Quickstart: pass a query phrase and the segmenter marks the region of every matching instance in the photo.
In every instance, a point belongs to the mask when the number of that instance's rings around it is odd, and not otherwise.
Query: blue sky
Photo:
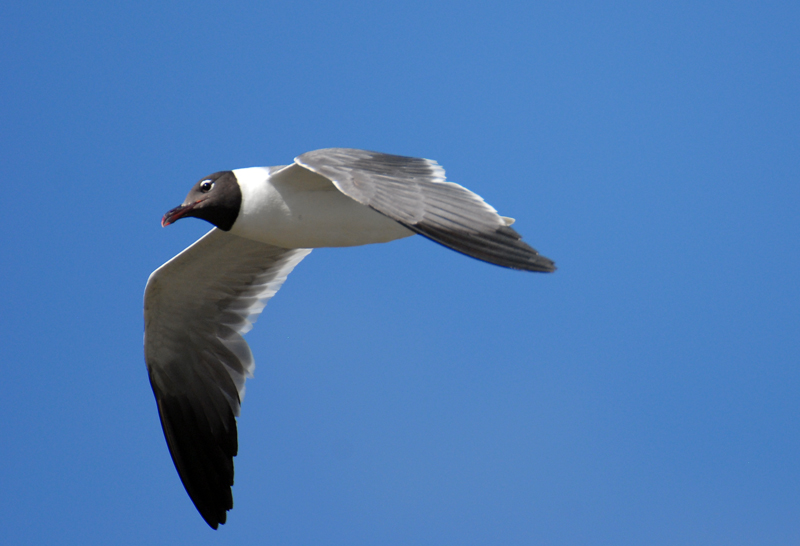
[[[792,2],[631,3],[299,2],[54,3],[10,1],[1,7],[0,153],[4,176],[1,271],[6,287],[0,321],[3,378],[0,382],[0,475],[4,544],[685,544],[787,544],[800,542],[800,101],[800,9]],[[475,191],[516,223],[526,240],[560,267],[552,276],[503,270],[459,255],[418,237],[371,247],[317,250],[298,266],[248,337],[258,364],[242,407],[233,512],[217,533],[207,528],[184,492],[164,442],[142,356],[142,294],[149,273],[200,236],[209,226],[191,219],[162,230],[160,216],[182,201],[191,184],[210,172],[247,166],[285,164],[304,151],[333,145],[437,159],[453,180]]]

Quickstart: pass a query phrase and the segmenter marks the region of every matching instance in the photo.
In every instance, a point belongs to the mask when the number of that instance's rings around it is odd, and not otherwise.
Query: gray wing
[[[205,521],[213,528],[226,521],[226,511],[232,508],[233,459],[238,450],[236,421],[245,389],[245,379],[252,376],[254,363],[251,351],[242,336],[249,331],[269,299],[276,293],[294,267],[309,253],[310,249],[285,249],[246,239],[214,229],[152,273],[145,288],[144,307],[145,328],[144,351],[151,384],[156,399],[162,426],[173,461],[187,492]]]
[[[331,180],[338,189],[349,197],[399,222],[411,230],[450,248],[478,259],[506,267],[531,271],[551,272],[555,270],[554,263],[521,240],[521,235],[509,226],[511,221],[502,217],[478,195],[457,184],[445,181],[444,169],[433,160],[392,155],[355,149],[331,148],[304,153],[295,159],[296,163]]]

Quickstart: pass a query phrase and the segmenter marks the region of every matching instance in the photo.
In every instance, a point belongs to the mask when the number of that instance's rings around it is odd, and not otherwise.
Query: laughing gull
[[[213,529],[226,522],[226,512],[232,508],[233,460],[238,448],[236,419],[245,390],[245,381],[254,371],[254,357],[242,336],[250,330],[269,299],[277,292],[290,272],[313,248],[352,246],[386,242],[418,234],[474,258],[513,269],[538,272],[554,272],[554,263],[528,246],[510,226],[514,220],[501,216],[477,194],[445,179],[445,171],[435,161],[353,149],[333,148],[303,153],[289,166],[247,168],[215,173],[195,183],[183,204],[164,214],[162,227],[189,215],[208,221],[216,227],[151,274],[144,293],[145,358],[168,448],[185,489],[202,517]]]

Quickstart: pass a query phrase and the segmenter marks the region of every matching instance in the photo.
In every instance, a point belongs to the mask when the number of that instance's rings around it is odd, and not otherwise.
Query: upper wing
[[[144,301],[145,335],[145,357],[164,432],[172,458],[187,492],[204,519],[213,528],[226,521],[226,511],[232,508],[233,459],[238,449],[236,421],[244,394],[246,377],[251,377],[254,366],[252,354],[242,335],[249,331],[269,299],[276,293],[294,267],[309,253],[311,249],[285,249],[238,237],[215,228],[151,274],[146,287]]]
[[[555,270],[554,263],[526,244],[515,230],[509,227],[511,220],[502,217],[478,195],[457,184],[445,181],[445,171],[435,161],[346,148],[330,148],[305,153],[295,159],[296,163],[331,180],[345,195],[399,222],[408,228],[443,245],[481,260],[510,268],[547,272]]]

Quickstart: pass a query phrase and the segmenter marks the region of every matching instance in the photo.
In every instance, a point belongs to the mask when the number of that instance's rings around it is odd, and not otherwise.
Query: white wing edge
[[[225,347],[235,354],[241,361],[246,372],[242,374],[226,365],[225,367],[236,386],[239,396],[239,403],[244,400],[245,390],[245,382],[247,378],[252,378],[255,368],[255,362],[248,344],[242,336],[251,330],[268,302],[278,291],[294,268],[310,253],[312,249],[292,249],[269,269],[259,276],[253,286],[254,291],[248,291],[247,296],[256,298],[256,302],[236,312],[245,319],[244,323],[237,326],[231,326],[237,335],[225,337],[218,337]],[[238,417],[238,404],[235,405],[235,413]]]

